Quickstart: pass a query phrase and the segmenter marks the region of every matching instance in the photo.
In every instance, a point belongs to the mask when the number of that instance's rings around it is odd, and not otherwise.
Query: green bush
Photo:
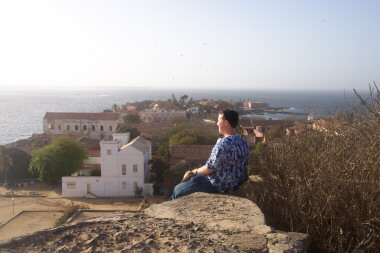
[[[165,171],[163,174],[163,184],[165,191],[165,195],[168,199],[172,193],[175,186],[181,182],[186,171],[189,170],[193,169],[190,164],[185,161],[181,161],[175,165],[170,169]]]
[[[168,133],[169,137],[169,145],[214,145],[219,136],[218,132],[212,132],[209,130],[198,125],[187,123],[182,123],[177,126],[170,129]]]
[[[130,134],[130,139],[132,140],[137,137],[140,136],[141,133],[140,132],[137,128],[133,128],[124,126],[120,128],[118,132],[122,133],[127,132],[131,133]]]
[[[65,210],[64,214],[55,221],[54,226],[55,227],[61,226],[62,225],[73,215],[79,210],[79,206],[77,205],[72,205],[74,206],[70,206],[67,210]]]
[[[56,139],[49,145],[37,151],[32,154],[32,158],[29,165],[29,171],[33,173],[34,175],[38,175],[40,180],[44,182],[56,182],[60,180],[64,176],[68,176],[74,172],[78,171],[81,167],[83,160],[87,158],[87,152],[78,142],[71,139],[67,137],[61,137]]]
[[[44,144],[42,141],[38,140],[34,140],[32,143],[32,147],[42,147]]]
[[[28,171],[30,160],[31,160],[31,156],[24,151],[20,149],[12,147],[6,149],[6,152],[12,160],[12,164],[9,167],[7,171],[7,176],[8,180],[12,181],[20,179],[29,179],[36,178]],[[1,178],[3,178],[2,173],[3,175],[3,171],[1,171],[0,174]]]

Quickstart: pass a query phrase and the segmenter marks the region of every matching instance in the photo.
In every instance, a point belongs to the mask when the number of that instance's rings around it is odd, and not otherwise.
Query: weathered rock
[[[217,195],[201,193],[196,193],[177,200],[156,205],[135,214],[116,212],[102,217],[71,225],[62,226],[58,228],[40,231],[33,234],[20,237],[0,243],[1,252],[115,252],[236,252],[303,252],[307,243],[308,235],[293,233],[278,233],[272,228],[265,225],[264,216],[255,204],[245,199],[224,195]]]
[[[247,199],[232,196],[201,193],[195,193],[172,201],[165,202],[159,205],[155,205],[145,210],[145,213],[156,218],[166,218],[178,220],[191,221],[197,223],[207,224],[209,228],[217,230],[229,230],[232,232],[247,232],[251,231],[253,227],[265,224],[265,220],[264,215],[258,207],[257,205]]]

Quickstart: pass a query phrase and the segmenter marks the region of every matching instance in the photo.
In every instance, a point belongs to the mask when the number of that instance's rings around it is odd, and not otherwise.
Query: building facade
[[[47,112],[44,117],[43,122],[43,132],[47,134],[58,135],[85,135],[93,139],[100,139],[111,138],[118,124],[123,122],[123,120],[119,113],[76,113],[54,112]]]
[[[122,138],[123,134],[118,134],[118,136],[114,136],[113,140],[109,141],[101,141],[100,145],[101,147],[101,176],[78,176],[62,177],[62,197],[83,197],[90,194],[100,197],[113,197],[124,196],[149,195],[153,195],[153,184],[148,182],[150,175],[150,168],[149,161],[151,158],[151,143],[140,136],[127,143]]]
[[[175,118],[186,118],[186,111],[170,111],[163,109],[158,108],[160,107],[156,107],[153,109],[146,109],[142,111],[139,113],[141,120],[147,123],[156,122],[166,122],[170,121]]]

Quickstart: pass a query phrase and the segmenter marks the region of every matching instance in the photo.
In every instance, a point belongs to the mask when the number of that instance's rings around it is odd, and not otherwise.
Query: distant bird
[[[326,20],[324,19],[322,19],[321,22],[326,22]]]

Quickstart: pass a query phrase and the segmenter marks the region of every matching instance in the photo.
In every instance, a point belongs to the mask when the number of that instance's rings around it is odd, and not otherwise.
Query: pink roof
[[[67,119],[88,120],[105,120],[114,121],[119,119],[120,115],[119,113],[82,113],[62,112],[47,112],[44,117],[44,119],[54,120],[61,119]]]

